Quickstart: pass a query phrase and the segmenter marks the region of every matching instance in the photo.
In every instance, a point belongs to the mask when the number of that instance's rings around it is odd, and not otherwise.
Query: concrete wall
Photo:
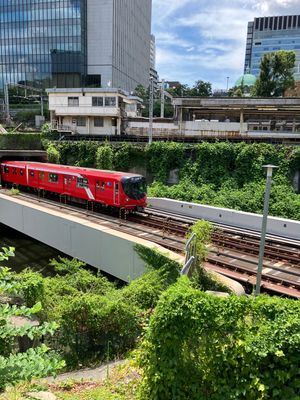
[[[240,132],[240,130],[243,132],[247,130],[247,123],[239,124],[241,123],[227,122],[222,122],[202,121],[187,121],[182,124],[182,129],[184,129],[186,135],[197,135],[201,132],[205,131],[210,132]]]
[[[95,135],[99,134],[100,135],[115,135],[118,129],[114,126],[112,126],[112,118],[110,117],[103,117],[103,121],[104,125],[103,127],[95,127],[94,124],[94,117],[85,117],[86,119],[86,126],[77,126],[76,123],[72,123],[77,120],[76,119],[75,117],[68,116],[62,118],[62,125],[65,126],[70,126],[74,132],[79,134],[86,135],[92,134]]]
[[[148,202],[152,207],[171,212],[177,213],[195,218],[202,219],[221,224],[258,231],[261,231],[262,217],[263,215],[232,210],[233,209],[220,208],[198,204],[180,201],[162,198],[148,198]],[[281,218],[268,217],[267,233],[292,239],[300,240],[300,221],[289,220]]]
[[[81,260],[124,281],[128,281],[141,275],[144,271],[145,264],[139,257],[133,247],[138,243],[150,248],[156,248],[168,256],[180,262],[184,261],[180,257],[159,246],[145,240],[139,239],[127,234],[122,233],[101,225],[73,215],[66,214],[63,210],[59,211],[54,211],[42,206],[35,205],[23,200],[0,193],[0,222],[14,229],[57,249],[66,254]]]

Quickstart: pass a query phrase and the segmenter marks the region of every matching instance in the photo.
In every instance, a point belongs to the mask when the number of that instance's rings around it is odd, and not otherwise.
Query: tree
[[[261,60],[260,69],[260,74],[254,87],[253,93],[255,96],[270,97],[275,97],[284,96],[285,90],[294,88],[295,82],[293,75],[293,70],[295,63],[296,56],[294,51],[282,51],[284,50],[265,54]]]
[[[191,89],[190,88],[187,84],[181,84],[177,85],[166,90],[174,97],[185,97],[190,96]]]
[[[197,80],[199,81],[196,81],[190,92],[191,97],[208,97],[212,95],[212,86],[210,82],[205,82],[201,80]]]

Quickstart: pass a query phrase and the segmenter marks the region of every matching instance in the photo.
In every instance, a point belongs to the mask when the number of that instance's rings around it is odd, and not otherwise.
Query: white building
[[[94,135],[119,135],[125,131],[125,123],[128,117],[138,117],[142,100],[136,97],[129,96],[127,93],[119,89],[108,88],[104,89],[96,88],[75,88],[73,89],[47,89],[49,100],[50,121],[53,130],[57,130],[61,132],[68,132],[73,134]]]

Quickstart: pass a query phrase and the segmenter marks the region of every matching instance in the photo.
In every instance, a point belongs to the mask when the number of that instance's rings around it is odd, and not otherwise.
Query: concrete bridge
[[[135,250],[135,246],[139,244],[152,249],[156,249],[169,258],[176,261],[182,266],[184,261],[182,257],[158,245],[143,239],[112,229],[111,224],[98,222],[88,217],[80,216],[75,211],[66,213],[66,211],[57,206],[49,207],[14,196],[10,196],[4,189],[0,194],[0,222],[18,231],[44,243],[72,257],[77,258],[96,268],[127,282],[140,276],[145,271],[145,264]]]

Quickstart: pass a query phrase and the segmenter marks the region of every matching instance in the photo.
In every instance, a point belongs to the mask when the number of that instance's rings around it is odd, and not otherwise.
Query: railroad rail
[[[177,253],[183,253],[187,234],[190,227],[196,220],[192,218],[160,212],[158,210],[146,209],[145,212],[127,216],[122,219],[115,215],[99,213],[96,206],[94,210],[81,208],[72,204],[58,203],[52,199],[38,198],[31,194],[26,194],[22,192],[19,196],[37,204],[43,204],[53,209],[60,207],[66,213],[86,218],[90,221],[105,225],[110,224],[116,230],[149,240]],[[259,233],[220,225],[216,225],[212,235],[212,242],[205,266],[209,269],[241,282],[252,288],[255,282],[260,237]],[[278,237],[268,235],[266,241],[266,248],[263,267],[262,286],[263,291],[300,299],[300,242],[293,240],[284,240]]]

